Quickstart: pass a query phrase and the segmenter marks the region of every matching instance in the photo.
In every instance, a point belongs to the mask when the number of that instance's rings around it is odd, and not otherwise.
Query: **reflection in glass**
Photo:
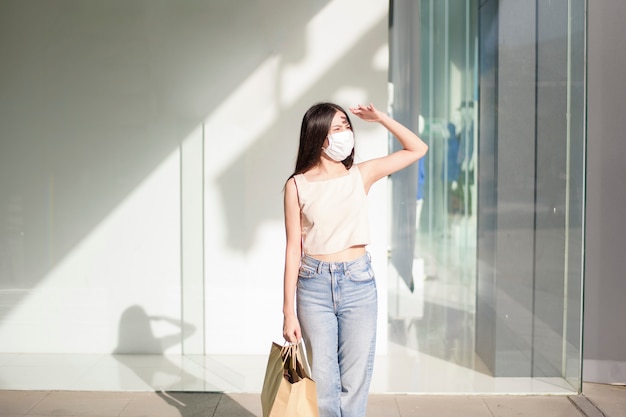
[[[584,0],[563,0],[537,4],[499,0],[424,0],[417,2],[395,0],[390,12],[391,108],[394,116],[417,129],[430,148],[427,157],[412,167],[392,177],[389,273],[389,343],[493,377],[540,378],[564,389],[580,390],[582,250],[584,139]]]

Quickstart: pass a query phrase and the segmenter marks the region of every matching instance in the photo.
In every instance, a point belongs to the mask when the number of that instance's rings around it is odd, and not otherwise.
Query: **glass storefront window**
[[[443,369],[472,371],[466,385],[443,380],[436,391],[481,391],[478,382],[489,376],[494,384],[512,378],[528,378],[523,391],[580,390],[582,266],[584,169],[584,101],[585,5],[583,0],[565,0],[538,3],[497,0],[422,0],[417,2],[395,0],[390,11],[390,72],[391,110],[396,118],[418,130],[430,148],[427,158],[392,177],[389,270],[389,341],[393,349],[443,363]],[[425,391],[424,387],[407,384],[405,391]]]

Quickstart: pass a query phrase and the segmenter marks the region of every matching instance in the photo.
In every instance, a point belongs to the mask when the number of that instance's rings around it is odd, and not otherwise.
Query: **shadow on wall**
[[[144,382],[150,387],[155,387],[155,374],[171,376],[178,380],[172,386],[179,386],[180,381],[184,380],[186,384],[192,384],[196,377],[190,374],[163,355],[167,348],[180,344],[184,335],[189,336],[195,331],[194,326],[176,319],[158,316],[149,316],[142,307],[135,305],[126,309],[120,319],[118,345],[113,353],[116,360],[123,364],[132,371]],[[153,326],[155,322],[163,323],[180,328],[180,331],[160,337],[154,335]],[[150,363],[148,358],[146,363],[142,363],[133,354],[159,355],[158,362]],[[123,383],[124,378],[121,374],[119,380]]]
[[[193,325],[182,322],[178,319],[158,316],[149,316],[142,307],[136,305],[130,307],[125,310],[120,319],[118,345],[113,354],[162,354],[170,347],[180,344],[184,334],[187,338],[196,331]],[[164,322],[182,329],[178,332],[167,335],[159,338],[155,337],[152,328],[153,322]]]
[[[304,7],[289,3],[273,7],[258,1],[248,1],[246,6],[228,0],[180,4],[162,1],[140,3],[117,0],[105,2],[72,2],[53,0],[38,4],[16,0],[0,1],[0,53],[4,58],[0,73],[1,100],[0,106],[0,290],[20,288],[21,292],[2,294],[3,307],[0,318],[7,314],[104,219],[180,145],[180,141],[201,124],[263,61],[273,47],[287,39],[300,45],[288,59],[299,60],[304,49],[303,23],[308,21],[329,1],[318,1]],[[268,215],[276,205],[262,211],[258,215]]]
[[[164,255],[172,266],[177,261],[176,244],[165,245],[162,253],[154,249],[149,237],[136,230],[131,218],[128,228],[95,246],[71,273],[55,269],[72,262],[82,243],[130,197],[178,149],[185,138],[219,110],[269,57],[278,57],[281,68],[305,62],[309,55],[307,25],[330,1],[319,0],[308,5],[248,0],[246,6],[226,0],[180,4],[160,0],[152,2],[72,2],[53,0],[40,4],[10,0],[0,2],[0,52],[7,64],[0,67],[0,259],[0,320],[7,316],[33,294],[73,301],[62,305],[63,315],[77,317],[83,307],[67,288],[75,288],[103,303],[93,309],[101,317],[135,303],[145,305],[140,297],[154,297],[136,283],[149,278],[156,294],[180,285],[179,277],[145,273],[147,266],[157,270]],[[365,32],[327,67],[292,102],[277,110],[277,120],[255,137],[253,142],[215,177],[222,196],[227,249],[245,252],[251,248],[258,230],[268,222],[282,221],[282,186],[294,167],[300,121],[305,110],[314,102],[349,96],[344,91],[361,91],[365,100],[374,99],[379,108],[385,108],[384,98],[371,97],[373,79],[386,79],[384,70],[373,65],[374,56],[387,42],[386,15],[362,28]],[[155,340],[149,325],[152,319],[136,313],[120,324],[120,340],[115,352],[134,350],[163,352],[164,340]],[[178,227],[177,210],[153,215],[149,208],[145,217],[152,230]],[[110,247],[130,236],[135,244],[122,256],[111,256],[112,274],[97,268]],[[106,299],[102,294],[112,294],[131,277],[127,263],[133,262],[134,292],[125,300]],[[176,185],[150,202],[150,208],[175,204]],[[206,139],[206,147],[219,153],[219,144],[228,140],[227,133]],[[39,315],[37,321],[43,327],[60,326],[61,321]],[[56,272],[49,288],[34,291],[51,272]],[[170,303],[163,310],[172,318],[179,311]],[[113,350],[115,341],[102,336],[107,351]],[[108,317],[103,325],[115,329],[115,317]],[[145,339],[136,338],[131,332],[148,332]],[[102,348],[86,341],[84,350]],[[19,331],[19,322],[13,320],[11,331]],[[286,93],[276,90],[276,104]],[[356,134],[375,128],[366,124]],[[252,109],[240,109],[242,119]],[[168,170],[168,181],[176,174]],[[66,340],[57,340],[62,349]]]
[[[347,53],[289,107],[279,109],[279,117],[251,146],[247,147],[235,163],[229,166],[217,177],[227,223],[227,244],[232,249],[243,252],[249,250],[261,225],[268,220],[282,221],[283,205],[283,188],[288,177],[293,172],[298,149],[300,124],[305,111],[312,105],[321,101],[337,100],[346,91],[351,95],[362,95],[364,100],[376,100],[371,95],[371,79],[382,78],[375,73],[383,71],[374,67],[372,61],[377,52],[387,44],[387,16],[383,16],[371,29],[360,37],[357,43],[348,49]],[[289,62],[290,58],[300,58],[290,51],[297,46],[291,45],[290,49],[281,55],[281,62],[276,74],[282,74],[282,68],[298,61]],[[356,122],[355,136],[358,143],[360,133],[367,129],[375,129],[374,125],[362,124],[353,116],[351,121]],[[375,102],[376,107],[385,110],[386,102]],[[278,89],[274,96],[281,97],[284,93]],[[356,104],[339,102],[343,107]],[[386,141],[386,135],[378,139]],[[346,74],[351,74],[350,78],[346,79]],[[207,138],[208,142],[217,138]],[[277,87],[282,84],[276,81]]]

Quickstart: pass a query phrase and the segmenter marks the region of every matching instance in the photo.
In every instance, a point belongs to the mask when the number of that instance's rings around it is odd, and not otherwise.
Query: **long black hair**
[[[351,130],[352,126],[348,114],[341,106],[333,103],[324,102],[313,105],[304,115],[301,126],[299,148],[296,163],[295,172],[289,177],[306,172],[317,164],[321,158],[322,148],[331,126],[335,114],[339,111],[344,114]],[[350,155],[345,159],[342,162],[348,170],[352,167],[354,159],[354,148]]]

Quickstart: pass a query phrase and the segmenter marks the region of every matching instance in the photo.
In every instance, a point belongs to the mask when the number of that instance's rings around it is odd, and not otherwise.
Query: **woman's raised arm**
[[[358,105],[350,108],[351,113],[365,121],[372,122],[377,122],[384,126],[392,135],[396,137],[403,147],[403,149],[381,158],[377,158],[358,164],[364,180],[366,191],[368,191],[372,184],[382,178],[400,170],[415,162],[424,156],[428,150],[428,145],[421,140],[416,134],[409,129],[386,114],[376,109],[373,104],[366,106]]]

